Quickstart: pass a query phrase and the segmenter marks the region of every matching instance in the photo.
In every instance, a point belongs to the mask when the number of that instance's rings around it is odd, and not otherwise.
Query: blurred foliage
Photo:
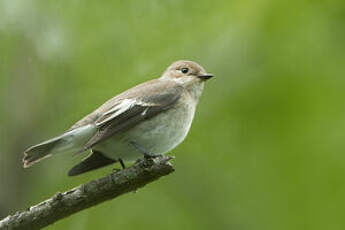
[[[170,63],[179,59],[190,59],[198,62],[217,77],[209,81],[200,102],[192,128],[186,141],[174,150],[176,173],[132,194],[87,210],[57,223],[46,229],[242,229],[247,230],[344,229],[345,159],[345,4],[343,0],[316,1],[307,0],[275,1],[271,0],[235,1],[216,0],[210,1],[155,0],[143,1],[85,1],[1,0],[0,6],[0,217],[38,202],[54,194],[108,173],[110,167],[75,178],[66,177],[66,172],[81,158],[63,155],[48,159],[25,171],[21,166],[22,152],[26,147],[58,134],[68,128],[77,120],[116,94],[143,81],[159,76]]]

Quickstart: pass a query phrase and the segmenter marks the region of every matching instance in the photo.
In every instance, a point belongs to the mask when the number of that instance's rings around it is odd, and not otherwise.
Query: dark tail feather
[[[68,172],[68,176],[75,176],[89,171],[103,167],[116,162],[116,160],[111,159],[104,156],[101,152],[95,151],[93,151],[90,155],[81,162],[75,166]]]
[[[32,165],[47,157],[51,156],[51,154],[50,152],[54,147],[61,139],[55,138],[54,139],[47,141],[37,145],[31,147],[27,149],[24,153],[23,164],[24,162],[24,168],[30,167]]]

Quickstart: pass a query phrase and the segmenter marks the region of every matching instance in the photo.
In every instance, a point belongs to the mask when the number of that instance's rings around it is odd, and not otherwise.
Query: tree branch
[[[70,215],[80,211],[117,197],[128,192],[135,191],[139,188],[144,186],[147,184],[173,172],[174,170],[173,166],[168,161],[173,158],[161,156],[153,159],[147,159],[138,161],[132,166],[128,168],[111,174],[100,179],[94,180],[62,193],[59,192],[49,199],[29,208],[26,210],[21,212],[17,212],[13,215],[0,220],[0,230],[10,230],[18,229],[33,230],[40,229]]]

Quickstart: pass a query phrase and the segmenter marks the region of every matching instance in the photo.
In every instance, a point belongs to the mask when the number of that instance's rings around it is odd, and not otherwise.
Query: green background
[[[64,155],[56,156],[25,170],[21,166],[22,153],[25,148],[62,132],[84,115],[96,108],[109,98],[139,83],[159,76],[171,62],[181,59],[189,59],[198,62],[217,77],[208,82],[201,98],[191,130],[186,140],[172,152],[176,172],[138,191],[79,213],[50,226],[48,230],[59,229],[234,229],[239,230],[344,229],[345,223],[345,40],[345,4],[344,0],[314,1],[298,0],[285,1],[263,0],[210,1],[154,0],[142,1],[22,0],[0,0],[0,218],[27,207],[55,194],[109,173],[111,167],[73,178],[67,177],[66,173],[81,158]]]

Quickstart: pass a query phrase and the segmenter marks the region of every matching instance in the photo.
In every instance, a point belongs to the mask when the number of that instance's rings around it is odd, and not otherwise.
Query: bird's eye
[[[189,69],[187,68],[183,68],[182,67],[181,72],[185,74],[188,73]]]

